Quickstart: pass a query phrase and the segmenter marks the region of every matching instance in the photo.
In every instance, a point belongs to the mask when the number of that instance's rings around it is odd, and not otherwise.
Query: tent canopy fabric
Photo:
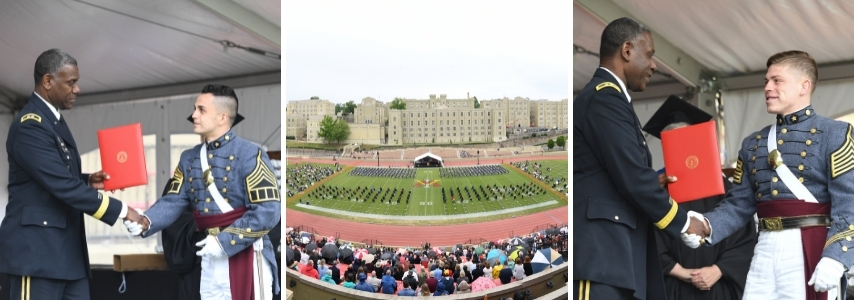
[[[425,153],[415,158],[414,161],[418,161],[426,157],[430,157],[435,159],[441,162],[442,160],[443,162],[442,158],[434,154],[430,153]]]

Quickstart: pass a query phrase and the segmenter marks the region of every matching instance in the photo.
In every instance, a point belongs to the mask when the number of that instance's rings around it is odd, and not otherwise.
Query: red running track
[[[436,246],[452,246],[458,243],[464,243],[471,239],[478,241],[482,238],[491,241],[508,238],[512,235],[521,235],[530,234],[537,226],[558,223],[568,224],[568,205],[552,210],[514,218],[495,221],[467,224],[427,226],[414,226],[384,225],[353,222],[320,216],[294,210],[286,210],[285,227],[310,226],[321,236],[332,236],[339,234],[339,239],[355,242],[360,242],[366,239],[374,239],[390,246],[416,246],[423,245],[425,241]]]

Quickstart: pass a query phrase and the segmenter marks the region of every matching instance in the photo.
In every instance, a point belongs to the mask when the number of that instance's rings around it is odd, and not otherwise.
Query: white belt
[[[206,188],[210,193],[215,203],[224,214],[233,210],[233,209],[224,199],[218,190],[213,179],[212,171],[208,163],[206,150],[207,146],[206,143],[202,143],[200,152],[201,164],[204,175],[204,171],[207,171],[207,176],[203,176],[202,180],[206,186]]]
[[[805,200],[806,202],[819,203],[816,199],[809,191],[795,176],[787,166],[783,163],[782,156],[776,148],[776,124],[772,124],[769,133],[767,144],[769,162],[774,170],[775,170],[782,181],[792,192],[797,198]],[[776,157],[772,157],[772,152],[776,153]]]

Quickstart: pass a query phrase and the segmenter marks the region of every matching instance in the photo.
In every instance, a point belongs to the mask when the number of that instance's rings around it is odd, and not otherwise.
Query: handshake
[[[685,233],[681,233],[681,240],[690,248],[698,248],[705,238],[710,235],[710,228],[702,214],[692,211],[688,211],[689,225]]]
[[[130,233],[134,236],[138,236],[149,228],[151,222],[145,216],[141,210],[135,208],[131,209],[128,209],[127,215],[124,219],[124,224]]]

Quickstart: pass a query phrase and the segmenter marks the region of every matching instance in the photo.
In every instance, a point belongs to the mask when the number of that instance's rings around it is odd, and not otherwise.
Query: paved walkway
[[[376,214],[359,213],[347,211],[332,209],[309,205],[307,205],[300,203],[295,206],[306,209],[339,214],[349,216],[366,218],[392,220],[407,220],[411,221],[430,220],[441,220],[464,219],[480,217],[484,217],[515,212],[557,204],[558,202],[554,200],[550,200],[541,203],[530,205],[499,210],[485,212],[461,214],[449,215],[412,216],[399,216]]]

